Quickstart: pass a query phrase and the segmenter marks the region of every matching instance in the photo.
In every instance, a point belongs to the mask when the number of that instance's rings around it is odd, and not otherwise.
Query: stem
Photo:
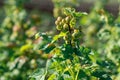
[[[78,80],[77,77],[78,79],[79,69],[76,75],[75,80]]]
[[[69,23],[68,25],[69,31],[72,36],[72,34],[71,29]],[[70,40],[70,45],[72,46],[71,40],[72,38]]]
[[[70,74],[73,80],[75,80],[75,78],[73,70],[72,69],[70,65],[68,72],[70,73]],[[66,65],[64,66],[68,67],[69,65],[66,61]]]
[[[80,48],[79,45],[80,42],[78,40],[77,45],[78,50]]]

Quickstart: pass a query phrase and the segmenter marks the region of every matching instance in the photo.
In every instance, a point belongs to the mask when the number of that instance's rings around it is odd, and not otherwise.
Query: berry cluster
[[[62,19],[62,17],[58,17],[56,21],[55,22],[56,26],[57,25],[56,29],[57,27],[57,30],[68,31],[69,29],[69,25],[70,17],[66,17],[65,19]]]
[[[77,25],[76,24],[77,19],[74,17],[72,16],[68,16],[64,18],[60,17],[59,16],[55,22],[57,30],[61,31],[67,34],[62,38],[64,39],[66,44],[70,44],[75,47],[75,46],[80,40],[82,32],[81,31],[81,27]]]

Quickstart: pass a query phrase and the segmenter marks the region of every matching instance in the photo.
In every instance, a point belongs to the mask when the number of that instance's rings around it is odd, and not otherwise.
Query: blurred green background
[[[111,74],[113,80],[119,80],[120,78],[120,12],[119,8],[120,2],[117,0],[51,0],[0,0],[0,80],[27,80],[29,76],[32,72],[38,68],[44,67],[45,65],[46,60],[50,58],[52,56],[48,54],[43,54],[39,49],[38,51],[39,44],[44,43],[42,44],[47,43],[41,40],[41,38],[37,39],[34,38],[35,34],[39,32],[46,32],[51,35],[57,34],[57,31],[56,31],[54,22],[56,18],[57,17],[62,15],[61,10],[64,7],[72,7],[76,8],[77,11],[84,11],[89,13],[87,17],[82,17],[80,22],[83,28],[83,33],[84,31],[85,36],[83,39],[83,43],[80,45],[83,45],[95,50],[100,54],[101,58],[101,59],[105,60],[106,58],[112,61],[113,65],[111,64],[113,71]]]

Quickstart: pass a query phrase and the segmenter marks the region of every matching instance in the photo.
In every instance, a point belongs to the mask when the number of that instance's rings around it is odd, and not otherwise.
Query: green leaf
[[[35,39],[39,39],[37,38],[41,37],[46,40],[51,40],[51,36],[50,36],[46,33],[39,32],[39,34],[38,32],[35,36]]]
[[[45,80],[46,73],[44,69],[38,69],[38,70],[34,72],[34,73],[29,76],[29,78],[35,78],[37,80]]]
[[[70,20],[70,25],[71,27],[75,26],[76,22],[76,20],[77,19],[73,18]]]
[[[74,16],[78,18],[82,16],[86,16],[88,14],[85,12],[77,12],[73,14]]]
[[[48,44],[42,49],[42,50],[47,53],[48,53],[54,49],[55,47],[56,46],[52,43]]]
[[[60,38],[66,35],[66,33],[62,32],[58,35],[55,35],[53,38],[52,44],[53,43],[59,39]]]
[[[65,8],[64,10],[64,14],[67,15],[73,15],[74,12],[75,14],[75,9],[73,8]]]
[[[40,37],[40,33],[38,33],[35,35],[35,39],[38,39]]]
[[[53,80],[56,79],[56,74],[54,74],[50,75],[51,76],[47,79],[49,80]]]

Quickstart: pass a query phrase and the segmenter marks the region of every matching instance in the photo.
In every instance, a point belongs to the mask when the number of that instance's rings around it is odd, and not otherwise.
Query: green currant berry
[[[69,40],[68,36],[64,36],[63,38],[66,42],[67,41]]]
[[[59,25],[59,21],[56,20],[55,23],[57,25]]]
[[[62,26],[58,26],[60,25],[56,26],[57,31],[58,30],[62,30]]]
[[[79,31],[77,31],[73,33],[72,36],[75,40],[76,39],[80,38],[81,34]]]
[[[66,44],[70,44],[70,41],[65,41]]]
[[[69,26],[68,28],[68,24],[64,24],[63,27],[63,29],[68,30]]]
[[[62,21],[58,24],[62,26],[63,26],[64,22],[63,24]]]
[[[70,17],[68,15],[65,19],[66,23],[69,23],[70,19]]]
[[[66,23],[65,19],[62,19],[62,23]]]
[[[71,34],[69,32],[65,34],[67,35],[62,38],[65,40],[66,40],[70,41],[71,39]]]
[[[74,29],[74,33],[78,33],[80,31],[78,29]]]
[[[62,17],[58,17],[57,20],[57,21],[61,21],[62,19]]]

